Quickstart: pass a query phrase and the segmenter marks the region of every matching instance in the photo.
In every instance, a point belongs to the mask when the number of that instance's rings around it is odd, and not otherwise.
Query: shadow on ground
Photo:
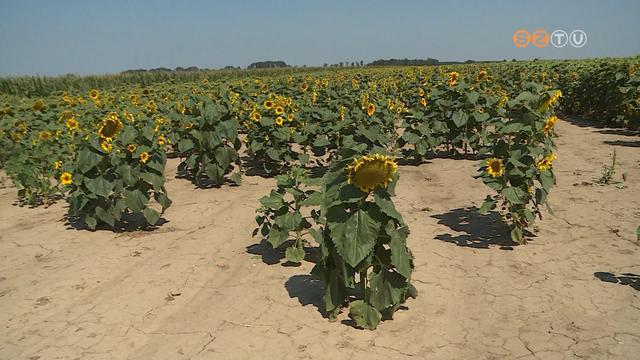
[[[500,216],[497,212],[491,212],[485,215],[480,214],[477,207],[470,207],[466,208],[457,208],[443,214],[433,215],[432,217],[438,219],[438,224],[445,225],[455,232],[464,234],[440,234],[435,237],[438,240],[452,243],[462,247],[466,247],[482,249],[487,249],[493,246],[497,246],[503,250],[512,250],[518,243],[511,240],[509,228],[502,220]]]
[[[322,299],[323,293],[323,285],[321,281],[309,275],[294,275],[287,280],[285,284],[285,288],[291,298],[296,298],[302,306],[310,305],[314,305],[324,318],[328,318],[329,314],[325,311],[324,311]]]
[[[274,248],[263,238],[259,243],[253,244],[246,247],[247,253],[254,255],[260,255],[262,262],[268,265],[272,265],[282,263],[282,266],[291,266],[296,267],[302,265],[299,263],[294,263],[287,261],[282,262],[285,258],[285,252],[287,248],[295,243],[294,240],[288,240],[281,244],[278,248]],[[317,262],[318,252],[318,248],[308,246],[304,246],[305,252],[304,260],[313,263]]]
[[[604,282],[612,283],[616,283],[622,285],[626,285],[630,286],[636,290],[640,291],[640,275],[631,273],[623,273],[619,275],[614,274],[609,272],[595,272],[594,275],[595,277]]]
[[[170,222],[161,216],[155,225],[149,225],[147,221],[141,213],[128,213],[123,215],[121,220],[115,222],[114,226],[111,226],[101,221],[97,225],[95,229],[91,229],[78,217],[67,214],[61,220],[67,230],[79,230],[102,231],[108,231],[118,233],[135,232],[140,231],[149,232],[157,229]]]
[[[609,141],[604,141],[605,144],[617,146],[636,147],[640,147],[640,140],[636,141],[616,140],[615,141],[611,140]]]

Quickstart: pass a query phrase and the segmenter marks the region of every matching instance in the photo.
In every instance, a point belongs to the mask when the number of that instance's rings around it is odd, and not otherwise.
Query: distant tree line
[[[274,68],[279,68],[288,67],[288,65],[283,61],[259,61],[261,62],[257,62],[251,63],[248,67],[248,69],[255,69]]]

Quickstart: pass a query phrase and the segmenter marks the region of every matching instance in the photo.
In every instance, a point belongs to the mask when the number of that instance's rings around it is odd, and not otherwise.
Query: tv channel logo
[[[514,32],[513,38],[513,42],[516,47],[522,48],[526,48],[531,45],[538,48],[545,48],[550,44],[556,48],[562,48],[569,44],[570,45],[575,48],[581,48],[585,46],[587,42],[587,34],[582,30],[574,30],[570,33],[560,29],[554,31],[550,34],[545,29],[538,29],[531,33],[524,29],[519,29]]]

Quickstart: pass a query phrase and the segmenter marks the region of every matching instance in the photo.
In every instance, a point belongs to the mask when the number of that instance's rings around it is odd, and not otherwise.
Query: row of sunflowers
[[[16,187],[19,202],[33,206],[65,199],[69,204],[69,221],[81,227],[118,229],[141,220],[144,226],[157,224],[172,202],[165,186],[165,177],[175,175],[201,188],[241,185],[243,175],[276,176],[278,186],[260,200],[254,235],[262,236],[275,248],[286,246],[286,260],[299,263],[307,257],[307,245],[316,243],[321,253],[312,273],[325,281],[324,301],[327,312],[334,318],[354,294],[359,299],[350,303],[350,315],[360,327],[374,329],[383,317],[392,314],[405,300],[418,294],[410,282],[414,259],[405,242],[410,230],[391,200],[399,177],[398,163],[419,164],[430,156],[472,157],[478,159],[478,178],[496,192],[485,199],[480,212],[499,211],[510,226],[512,239],[524,243],[554,183],[556,109],[579,112],[571,106],[595,106],[589,114],[599,114],[595,103],[587,99],[570,70],[586,74],[580,63],[539,64],[534,62],[438,67],[374,68],[285,73],[274,76],[138,86],[132,85],[81,92],[63,92],[40,99],[3,95],[4,108],[0,112],[1,167]],[[176,174],[165,173],[167,158],[179,160]],[[633,117],[626,117],[625,125],[633,124]]]

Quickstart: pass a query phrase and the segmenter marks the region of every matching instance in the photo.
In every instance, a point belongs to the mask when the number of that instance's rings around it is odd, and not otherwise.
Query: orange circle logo
[[[543,48],[549,45],[549,33],[542,29],[538,29],[532,34],[531,39],[533,45],[539,48]]]
[[[524,48],[528,46],[531,40],[531,36],[530,36],[529,32],[523,29],[520,29],[515,31],[513,37],[513,41],[516,46],[520,48]]]

